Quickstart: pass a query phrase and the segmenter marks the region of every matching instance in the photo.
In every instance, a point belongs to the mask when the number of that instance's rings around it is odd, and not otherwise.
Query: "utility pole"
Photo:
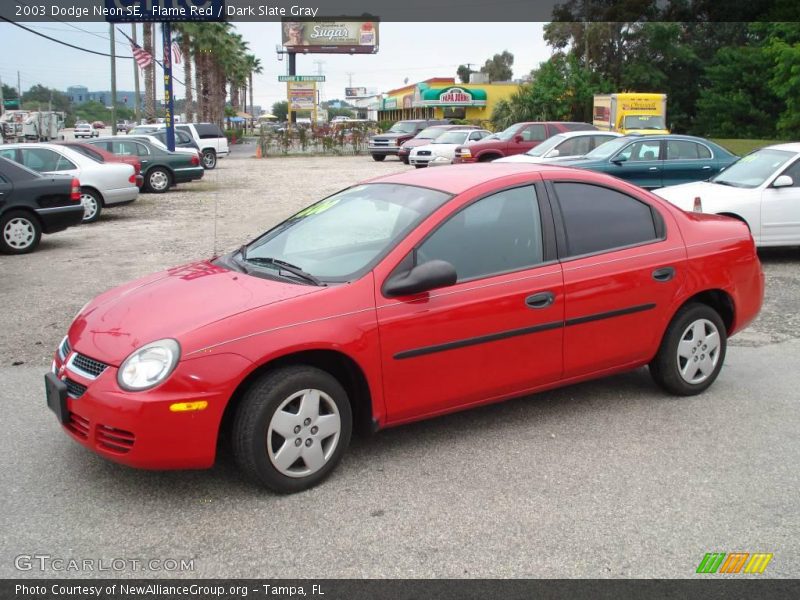
[[[3,89],[2,78],[0,78],[0,115],[1,117],[4,112],[4,102]],[[2,131],[0,131],[0,140],[2,140]]]
[[[18,70],[17,74],[18,84],[18,89],[19,107],[21,110],[22,102],[22,97],[21,82],[20,71]]]
[[[134,75],[135,97],[134,108],[136,124],[139,124],[141,119],[141,108],[140,104],[141,100],[140,95],[140,89],[139,70],[137,62],[134,59],[133,64]],[[136,23],[131,23],[132,40],[134,44],[138,45],[137,38],[137,27]]]
[[[112,135],[117,135],[116,109],[116,75],[115,52],[115,31],[113,23],[109,23],[110,38],[111,72],[111,121]]]

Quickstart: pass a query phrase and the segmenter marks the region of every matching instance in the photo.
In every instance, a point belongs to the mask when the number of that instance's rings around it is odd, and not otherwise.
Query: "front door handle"
[[[555,301],[555,294],[549,290],[544,292],[540,292],[527,297],[525,300],[525,304],[530,308],[537,309],[545,308],[550,305]]]
[[[712,168],[709,166],[703,166],[702,169],[705,170],[709,170]]]
[[[654,270],[652,274],[653,279],[660,282],[665,282],[669,281],[674,278],[675,272],[675,267],[664,267]]]
[[[658,169],[658,167],[657,167],[653,166],[655,167],[651,167],[650,166],[649,171],[657,171]]]

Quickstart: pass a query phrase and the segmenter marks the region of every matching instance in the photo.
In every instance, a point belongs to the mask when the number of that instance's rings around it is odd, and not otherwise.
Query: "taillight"
[[[702,213],[703,211],[701,199],[699,196],[694,198],[693,211],[693,212],[698,213]]]
[[[76,202],[80,202],[81,198],[81,188],[79,180],[77,178],[73,177],[71,184],[71,188],[70,199]]]
[[[200,160],[198,156],[197,155],[193,155],[191,158],[191,163],[193,166],[197,166],[200,165]]]
[[[131,175],[128,180],[129,182],[130,183],[135,185],[136,183],[136,175],[135,173]]]

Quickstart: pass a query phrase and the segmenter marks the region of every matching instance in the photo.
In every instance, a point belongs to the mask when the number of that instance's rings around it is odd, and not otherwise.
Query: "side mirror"
[[[455,268],[451,263],[441,260],[432,260],[416,266],[409,271],[394,276],[384,284],[384,292],[388,297],[416,294],[442,287],[454,285],[457,280],[457,274]]]
[[[547,153],[545,157],[548,158],[552,158],[557,157],[560,155],[560,151],[557,149],[553,149]]]
[[[628,160],[627,156],[623,155],[617,155],[617,156],[613,158],[611,162],[618,165]]]
[[[523,140],[523,136],[519,134],[518,134],[514,136],[514,139],[515,143],[521,143]]]
[[[793,179],[788,175],[782,175],[777,177],[771,186],[774,188],[793,187],[794,183]]]

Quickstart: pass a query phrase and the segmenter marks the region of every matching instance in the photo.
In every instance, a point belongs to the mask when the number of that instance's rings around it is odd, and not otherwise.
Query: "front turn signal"
[[[208,405],[208,401],[196,401],[192,402],[186,402],[174,403],[170,405],[169,410],[172,412],[183,412],[204,410]]]

